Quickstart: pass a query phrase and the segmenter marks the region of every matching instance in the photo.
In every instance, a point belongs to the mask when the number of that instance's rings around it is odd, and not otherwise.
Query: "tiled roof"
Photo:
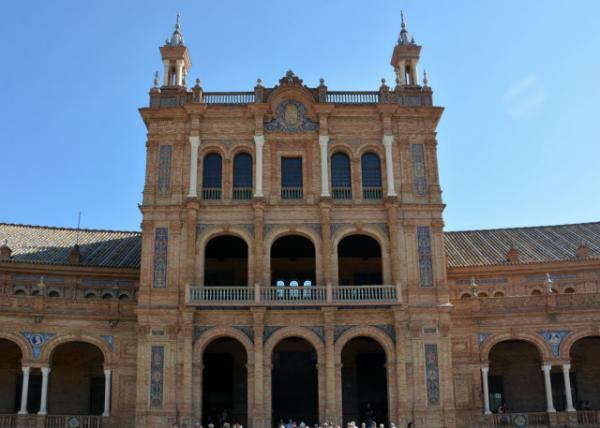
[[[519,263],[529,263],[571,260],[576,259],[576,249],[583,242],[589,247],[589,258],[600,258],[600,222],[553,226],[547,226],[450,232],[445,232],[445,243],[449,267],[497,265],[506,264],[507,254],[511,245],[519,251]]]
[[[0,245],[4,245],[5,242],[12,251],[10,261],[17,262],[67,265],[74,245],[78,242],[80,251],[80,266],[110,267],[117,268],[139,268],[141,251],[141,233],[135,232],[80,229],[36,226],[0,223]]]

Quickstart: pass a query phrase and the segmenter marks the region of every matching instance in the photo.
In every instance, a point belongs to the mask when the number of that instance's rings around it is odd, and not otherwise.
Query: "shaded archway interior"
[[[339,285],[381,285],[383,282],[381,250],[379,243],[373,238],[369,236],[360,234],[356,234],[345,237],[338,243],[338,258],[339,280]]]
[[[368,337],[357,337],[346,343],[342,350],[341,358],[342,364],[342,407],[344,424],[354,420],[358,426],[364,422],[368,427],[371,422],[388,426],[389,419],[388,412],[388,397],[386,361],[385,351],[377,341]]]
[[[21,370],[22,353],[18,345],[11,341],[6,339],[0,339],[0,414],[5,414],[16,413],[20,407],[21,390],[22,380],[22,368]],[[39,388],[37,388],[37,393],[32,393],[38,396],[37,409],[35,409],[35,400],[32,400],[31,410],[39,411]],[[30,388],[32,383],[30,379]]]
[[[248,248],[246,242],[242,239],[238,237],[229,235],[214,237],[208,242],[205,248],[204,283],[207,286],[248,286]]]
[[[301,285],[308,281],[315,285],[316,273],[315,249],[312,242],[307,238],[297,235],[287,235],[277,239],[271,246],[271,281],[274,286],[279,282],[288,285],[294,281]]]
[[[573,402],[577,410],[600,410],[600,366],[598,363],[600,360],[600,336],[584,337],[576,341],[572,346],[570,351],[571,371],[571,382]]]
[[[488,380],[489,384],[490,408],[493,412],[497,412],[500,406],[504,406],[507,412],[542,412],[546,409],[543,373],[541,369],[542,361],[538,350],[534,344],[521,340],[507,340],[494,345],[489,354],[489,375]]]
[[[54,351],[51,360],[51,369],[48,387],[48,414],[97,415],[102,414],[104,407],[104,389],[105,385],[104,370],[104,359],[102,351],[96,346],[85,342],[70,342],[59,345]]]
[[[303,421],[308,427],[318,423],[318,378],[316,350],[309,342],[301,338],[293,337],[284,339],[275,346],[272,356],[272,418],[273,426],[278,427],[281,421],[287,422],[290,420],[295,421],[298,425]]]
[[[244,346],[237,340],[225,337],[216,339],[206,346],[203,355],[202,410],[203,427],[211,423],[220,428],[226,421],[231,425],[235,423],[247,426],[247,398],[248,394],[247,375],[247,355]]]

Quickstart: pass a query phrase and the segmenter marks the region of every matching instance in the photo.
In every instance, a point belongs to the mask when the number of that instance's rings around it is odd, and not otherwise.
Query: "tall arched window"
[[[363,199],[367,199],[371,200],[378,199],[382,199],[383,192],[382,191],[381,175],[380,160],[378,156],[372,152],[368,152],[363,155],[361,159],[362,181],[363,195]]]
[[[352,192],[350,163],[350,159],[346,154],[338,152],[332,155],[331,160],[331,173],[332,195],[333,199],[339,200],[342,199],[352,199]]]
[[[202,198],[206,200],[221,200],[222,176],[222,161],[221,156],[215,153],[211,153],[204,157],[203,165]]]
[[[252,157],[247,153],[241,153],[235,156],[233,164],[233,200],[248,200],[252,198],[252,191],[253,181],[252,172],[253,174]]]

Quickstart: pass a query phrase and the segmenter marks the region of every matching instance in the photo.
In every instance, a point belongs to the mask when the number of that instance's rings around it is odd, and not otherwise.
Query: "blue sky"
[[[154,71],[162,69],[158,47],[172,30],[176,12],[181,11],[183,33],[193,61],[190,80],[200,76],[205,90],[251,90],[258,76],[270,87],[291,67],[310,86],[323,76],[330,90],[376,90],[382,76],[393,82],[393,71],[389,62],[400,27],[400,8],[405,11],[409,30],[423,47],[420,68],[427,68],[436,104],[446,108],[439,129],[439,164],[447,230],[558,224],[600,220],[600,141],[597,133],[600,65],[600,33],[597,28],[600,5],[599,0],[409,1],[304,1],[298,2],[229,0],[213,1],[61,1],[5,2],[0,35],[3,44],[0,77],[3,84],[3,101],[0,105],[0,221],[75,227],[78,211],[82,211],[82,227],[138,230],[141,218],[137,205],[141,200],[145,158],[145,129],[136,108],[146,105]]]

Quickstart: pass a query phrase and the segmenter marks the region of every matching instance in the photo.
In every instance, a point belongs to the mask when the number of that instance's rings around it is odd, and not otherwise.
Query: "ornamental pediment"
[[[264,128],[270,132],[291,132],[314,131],[319,131],[319,123],[313,121],[307,116],[305,106],[300,102],[292,99],[288,99],[280,102],[277,106],[275,111],[275,115],[270,121],[266,122]]]

